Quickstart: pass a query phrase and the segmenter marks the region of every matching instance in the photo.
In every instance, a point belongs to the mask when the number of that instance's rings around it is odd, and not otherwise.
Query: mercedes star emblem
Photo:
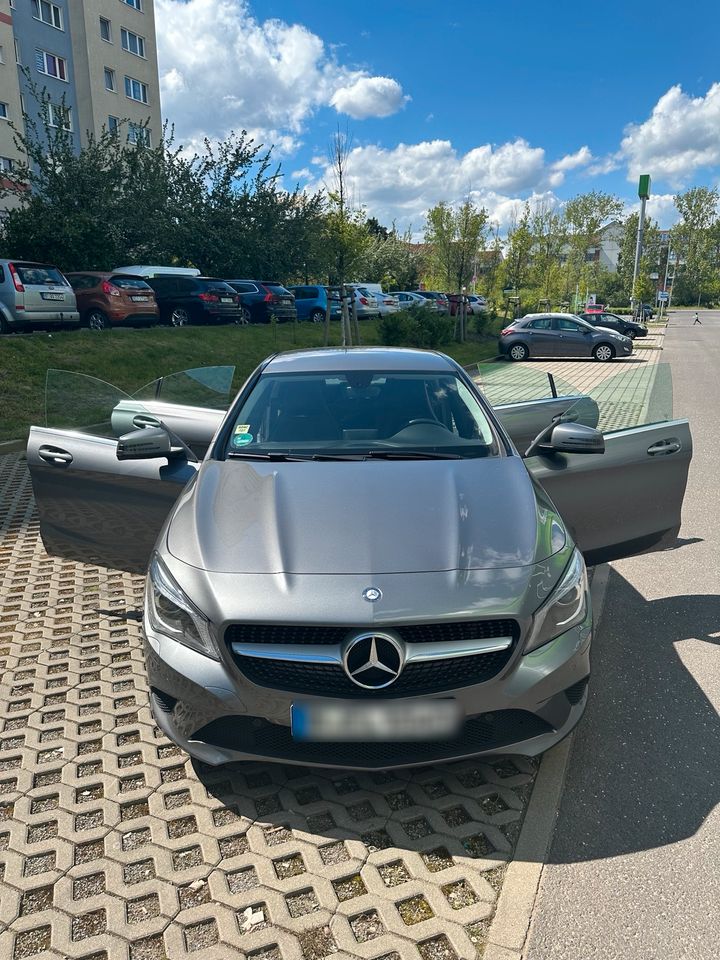
[[[362,595],[365,600],[369,602],[374,603],[381,599],[383,595],[381,589],[373,587],[368,587],[363,591]]]
[[[343,658],[343,666],[349,678],[358,686],[370,690],[381,689],[390,685],[399,677],[404,664],[404,651],[399,641],[386,634],[372,632],[355,636],[348,645]]]

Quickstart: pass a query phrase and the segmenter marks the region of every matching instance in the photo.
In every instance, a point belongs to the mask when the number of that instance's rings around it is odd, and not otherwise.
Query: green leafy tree
[[[673,293],[674,302],[696,302],[699,306],[704,294],[709,294],[713,286],[717,286],[718,252],[718,204],[720,200],[720,193],[717,188],[695,187],[674,197],[675,206],[682,219],[673,229],[671,235],[671,244],[678,258],[678,275]]]
[[[517,291],[521,295],[528,285],[533,256],[534,239],[530,227],[531,216],[529,203],[525,202],[519,217],[514,215],[508,231],[508,247],[503,266],[503,272],[504,286]]]
[[[476,208],[468,198],[456,209],[443,201],[428,212],[425,234],[425,241],[429,248],[430,269],[449,290],[459,291],[470,282],[478,250],[484,249],[488,218],[485,208]]]

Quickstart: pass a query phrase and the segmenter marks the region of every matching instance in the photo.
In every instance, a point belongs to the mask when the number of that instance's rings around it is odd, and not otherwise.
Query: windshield
[[[497,456],[500,448],[480,403],[458,376],[436,372],[363,371],[263,375],[242,406],[236,418],[226,450],[227,456],[275,456],[279,455],[360,457],[365,456],[438,456],[467,458]]]

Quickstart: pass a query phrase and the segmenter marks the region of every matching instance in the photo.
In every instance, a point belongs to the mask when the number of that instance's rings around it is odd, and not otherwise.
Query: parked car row
[[[312,284],[284,286],[278,281],[205,277],[195,268],[136,265],[125,265],[110,271],[80,271],[64,274],[54,265],[22,261],[0,260],[0,332],[27,329],[37,325],[77,327],[82,324],[94,330],[103,330],[120,324],[161,322],[180,327],[191,323],[232,322],[240,324],[298,321],[323,322],[330,298],[330,319],[339,319],[341,312],[341,297],[322,285]],[[350,292],[350,304],[359,319],[377,319],[413,305],[422,305],[436,312],[454,315],[464,297],[470,315],[486,309],[485,298],[473,295],[448,295],[442,292],[425,290],[384,292],[380,283],[353,283],[346,285]]]
[[[533,313],[513,321],[501,331],[498,344],[500,354],[513,361],[525,361],[532,357],[591,357],[599,361],[607,361],[631,355],[633,351],[632,339],[604,326],[594,324],[576,315],[561,313]]]

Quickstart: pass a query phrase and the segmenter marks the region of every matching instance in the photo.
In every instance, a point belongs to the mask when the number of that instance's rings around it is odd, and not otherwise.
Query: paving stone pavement
[[[189,956],[196,960],[322,960],[326,957],[377,960],[469,960],[479,957],[533,781],[536,763],[522,758],[431,767],[411,772],[325,774],[279,765],[247,764],[214,769],[194,764],[157,730],[150,713],[138,622],[143,590],[142,578],[47,557],[40,540],[29,475],[21,455],[0,457],[0,960],[178,960]]]

